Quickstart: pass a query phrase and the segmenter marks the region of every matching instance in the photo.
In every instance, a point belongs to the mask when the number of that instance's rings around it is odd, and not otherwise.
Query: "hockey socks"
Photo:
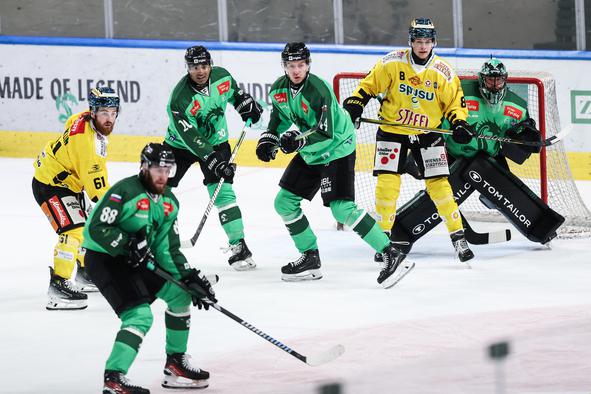
[[[282,219],[290,235],[294,242],[297,249],[302,253],[309,250],[318,249],[316,236],[311,229],[308,221],[302,210],[300,205],[302,198],[282,188],[279,192],[275,200],[274,206],[276,211]]]
[[[343,223],[354,230],[357,234],[377,252],[380,252],[390,243],[388,238],[373,218],[363,210],[358,208],[353,201],[339,200],[331,202],[330,206],[334,217],[337,221]]]
[[[242,219],[241,211],[236,202],[236,197],[231,184],[225,183],[222,186],[214,204],[218,210],[218,214],[221,225],[227,235],[231,245],[237,244],[239,240],[244,238],[244,227]],[[207,187],[210,198],[212,196],[218,184],[208,184]]]
[[[378,216],[377,222],[383,231],[390,231],[395,221],[397,201],[400,191],[401,178],[399,174],[383,173],[385,174],[378,174],[376,188],[376,198],[375,202],[376,206],[376,212]]]
[[[106,363],[105,370],[112,371],[117,371],[126,374],[137,355],[140,346],[146,333],[147,333],[152,324],[153,318],[150,308],[148,304],[141,304],[141,305],[131,308],[121,313],[120,318],[122,322],[121,328],[117,334],[111,353]]]
[[[167,354],[178,353],[182,353],[186,352],[189,333],[190,321],[190,311],[187,309],[186,311],[177,313],[171,311],[168,308],[165,312],[166,338],[166,350]]]

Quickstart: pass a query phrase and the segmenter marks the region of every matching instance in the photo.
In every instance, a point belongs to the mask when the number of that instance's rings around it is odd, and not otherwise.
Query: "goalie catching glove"
[[[306,145],[307,141],[306,137],[300,139],[296,139],[303,134],[298,130],[290,130],[286,132],[281,136],[280,147],[283,152],[287,154],[299,151]]]
[[[193,305],[200,309],[204,308],[205,310],[209,310],[209,303],[204,300],[208,300],[213,303],[217,303],[217,299],[215,297],[215,293],[211,284],[205,276],[201,275],[200,271],[193,268],[189,272],[183,279],[182,281],[189,289],[191,294]]]
[[[453,123],[451,128],[452,132],[452,138],[456,143],[465,144],[469,143],[475,135],[474,129],[466,121],[462,120],[458,120]]]
[[[254,100],[252,96],[247,93],[242,93],[237,100],[235,108],[240,115],[243,121],[246,122],[249,118],[253,124],[257,123],[260,119],[263,110],[260,104]]]
[[[256,147],[256,154],[259,160],[265,162],[269,162],[275,159],[277,152],[278,148],[279,139],[274,133],[266,132],[262,133]]]
[[[214,151],[206,158],[205,163],[206,167],[215,174],[218,178],[223,178],[227,181],[231,180],[234,176],[235,172],[235,164],[229,164],[228,161],[224,160],[219,152]]]

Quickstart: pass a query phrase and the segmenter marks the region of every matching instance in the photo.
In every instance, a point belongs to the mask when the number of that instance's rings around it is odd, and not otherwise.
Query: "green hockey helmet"
[[[489,104],[494,105],[502,101],[506,93],[507,87],[507,80],[508,74],[504,65],[500,60],[491,56],[490,60],[486,61],[482,66],[480,71],[478,74],[479,88],[483,97]]]
[[[421,38],[425,38],[432,39],[433,43],[436,44],[436,40],[437,34],[433,23],[430,18],[416,18],[411,21],[409,29],[408,42],[409,46],[416,39]]]

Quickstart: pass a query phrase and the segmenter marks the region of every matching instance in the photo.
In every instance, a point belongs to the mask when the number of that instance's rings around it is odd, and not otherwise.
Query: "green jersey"
[[[179,203],[168,186],[162,195],[153,196],[147,192],[140,180],[138,175],[133,175],[118,182],[109,189],[99,201],[88,218],[84,228],[84,240],[82,246],[87,249],[108,254],[112,256],[129,255],[128,244],[130,234],[145,230],[146,238],[159,266],[171,273],[178,279],[182,278],[190,268],[185,257],[180,251],[180,243],[176,219],[178,214]]]
[[[504,137],[507,130],[515,124],[524,120],[529,117],[526,101],[513,92],[508,87],[504,99],[497,105],[493,106],[488,104],[481,94],[477,80],[465,80],[461,82],[469,112],[467,120],[469,124],[474,125],[476,132],[480,135],[486,135]],[[455,142],[451,136],[446,136],[447,151],[455,157],[474,157],[478,151],[484,151],[492,157],[498,156],[501,146],[501,142],[477,138],[473,138],[468,144],[462,144]]]
[[[349,115],[340,106],[328,82],[310,73],[296,92],[292,89],[287,75],[278,78],[272,86],[269,95],[273,106],[268,128],[270,132],[280,136],[293,124],[303,132],[316,127],[321,119],[322,107],[327,105],[327,110],[324,120],[317,131],[307,137],[307,143],[299,152],[304,161],[310,165],[325,164],[351,154],[355,149],[355,138],[354,127]]]
[[[235,104],[242,93],[234,79],[226,69],[215,66],[211,70],[208,85],[200,91],[187,73],[177,84],[170,95],[167,109],[169,120],[169,124],[165,141],[169,144],[177,148],[188,150],[202,160],[214,151],[212,147],[228,141],[227,121],[225,117],[226,103]]]

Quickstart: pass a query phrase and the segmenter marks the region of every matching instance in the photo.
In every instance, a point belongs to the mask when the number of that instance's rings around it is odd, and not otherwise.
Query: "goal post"
[[[582,199],[572,176],[563,142],[558,143],[542,149],[539,154],[532,154],[528,160],[520,166],[508,160],[511,169],[524,183],[552,208],[567,218],[564,224],[559,230],[559,237],[565,238],[591,235],[591,214]],[[559,133],[561,129],[556,97],[555,82],[551,74],[539,72],[512,72],[508,80],[508,87],[527,102],[530,115],[535,121],[544,139]],[[375,190],[376,178],[372,174],[377,126],[363,122],[357,132],[356,195],[356,204],[375,215]],[[473,193],[461,206],[462,213],[470,219],[484,221],[502,221],[506,220],[495,210],[489,209],[479,201],[478,193]],[[334,91],[339,102],[350,96],[366,73],[362,72],[343,72],[335,75],[333,82]],[[402,178],[401,190],[397,205],[401,207],[419,191],[425,188],[424,183],[405,174]],[[378,119],[379,101],[372,98],[364,110],[363,117]],[[458,70],[458,75],[462,81],[477,79],[477,70]]]

